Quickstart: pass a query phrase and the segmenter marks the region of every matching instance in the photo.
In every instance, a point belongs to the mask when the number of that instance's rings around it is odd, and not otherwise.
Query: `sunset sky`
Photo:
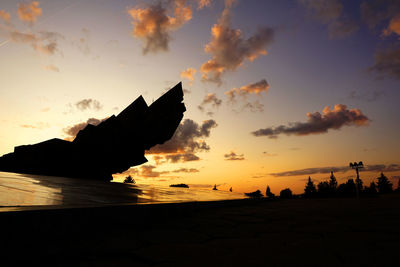
[[[282,1],[264,0],[172,0],[166,1],[124,0],[54,0],[28,1],[2,0],[0,6],[0,155],[12,152],[15,146],[40,142],[55,137],[72,140],[77,131],[85,126],[120,112],[141,94],[149,105],[167,90],[182,80],[185,91],[184,102],[187,108],[181,125],[170,142],[146,152],[149,162],[114,177],[118,182],[130,172],[138,183],[188,183],[191,187],[208,188],[216,183],[222,191],[232,187],[236,192],[264,191],[268,184],[274,194],[289,186],[295,193],[302,193],[308,175],[316,182],[328,179],[332,169],[339,183],[356,175],[348,166],[349,162],[363,161],[367,169],[360,175],[366,185],[382,171],[397,185],[400,174],[400,104],[400,1],[382,0],[341,1],[337,0],[292,0]]]

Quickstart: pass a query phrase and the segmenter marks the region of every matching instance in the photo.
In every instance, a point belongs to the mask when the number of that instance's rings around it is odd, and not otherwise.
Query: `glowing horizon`
[[[74,0],[60,1],[20,1],[4,0],[0,5],[0,70],[2,74],[0,106],[0,155],[12,152],[15,146],[37,143],[54,137],[71,140],[86,123],[94,123],[119,112],[141,95],[150,103],[181,80],[185,91],[184,102],[187,108],[182,123],[188,131],[179,135],[163,149],[156,147],[145,154],[150,162],[114,176],[117,181],[131,173],[137,182],[165,184],[183,183],[207,187],[217,184],[222,191],[232,187],[235,192],[263,191],[269,185],[275,194],[286,187],[302,194],[308,175],[317,182],[329,179],[329,169],[336,168],[335,176],[341,184],[356,174],[348,166],[348,162],[363,161],[370,169],[360,173],[366,186],[383,171],[396,187],[400,177],[399,106],[399,30],[398,16],[389,12],[396,3],[383,3],[378,7],[367,1],[324,0],[320,6],[313,1],[199,1],[195,0],[151,1],[131,0],[84,2]],[[372,17],[376,8],[386,16]]]

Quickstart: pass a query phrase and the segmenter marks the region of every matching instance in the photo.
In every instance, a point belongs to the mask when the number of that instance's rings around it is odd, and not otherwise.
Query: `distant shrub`
[[[251,198],[259,198],[263,197],[263,195],[260,190],[259,190],[252,192],[248,193],[244,193],[245,195]]]
[[[184,188],[188,188],[190,187],[186,184],[182,183],[180,184],[172,184],[168,186],[171,187],[179,187]]]
[[[275,194],[272,193],[269,186],[267,186],[266,193],[266,195],[267,197],[273,199],[271,198],[275,198]]]
[[[124,181],[124,183],[128,183],[135,184],[136,183],[134,179],[130,176],[130,175],[126,177]]]
[[[377,188],[380,194],[389,193],[393,191],[393,186],[391,182],[388,179],[382,172],[380,177],[376,178],[378,179],[377,184]]]
[[[284,198],[288,199],[293,197],[292,191],[288,188],[281,190],[280,193],[280,198]]]

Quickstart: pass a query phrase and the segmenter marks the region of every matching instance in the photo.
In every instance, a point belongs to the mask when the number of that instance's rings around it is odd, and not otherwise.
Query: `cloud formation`
[[[231,0],[225,0],[225,7],[217,24],[214,25],[211,30],[211,40],[205,47],[205,52],[211,54],[212,58],[202,65],[200,69],[202,73],[202,80],[205,81],[217,83],[218,85],[222,85],[222,75],[227,71],[234,71],[239,67],[247,60],[252,61],[261,56],[267,54],[266,47],[273,42],[274,34],[274,29],[267,27],[260,27],[252,36],[247,39],[243,38],[243,32],[239,29],[232,29],[230,21],[231,13],[231,9],[235,1]]]
[[[245,158],[244,159],[244,154],[237,154],[233,151],[231,151],[231,152],[224,155],[225,160],[234,161],[240,160],[244,160]]]
[[[206,7],[209,7],[211,4],[211,0],[198,0],[198,9],[202,9]]]
[[[5,22],[9,22],[11,17],[9,13],[3,10],[0,10],[0,19],[4,20]]]
[[[336,172],[340,172],[353,171],[348,167],[350,166],[341,166],[337,167],[327,167],[309,168],[290,171],[281,172],[275,173],[271,173],[269,174],[275,177],[296,176],[306,175],[319,174],[327,174],[331,172],[331,171]],[[362,171],[379,172],[395,172],[400,171],[400,165],[398,164],[392,164],[386,165],[382,164],[378,164],[376,165],[368,165],[363,169],[360,170]]]
[[[396,24],[397,18],[400,13],[400,2],[395,0],[371,0],[367,1],[363,1],[360,7],[360,11],[362,20],[368,25],[371,30],[376,30],[377,26],[379,26],[383,23],[388,23],[386,28],[382,31],[383,35],[387,34],[391,34],[392,32],[396,32],[397,28],[395,24]],[[389,25],[393,22],[392,26]]]
[[[267,93],[270,86],[269,86],[268,82],[264,79],[263,79],[259,81],[258,82],[246,85],[239,88],[234,88],[227,91],[225,93],[230,101],[235,101],[237,96],[242,96],[240,97],[246,98],[248,95],[253,94],[259,95],[263,92]]]
[[[50,71],[59,72],[59,68],[52,64],[50,64],[45,66],[44,65],[44,69]]]
[[[103,121],[107,119],[108,118],[105,118],[101,120],[94,118],[90,118],[85,122],[79,123],[72,126],[67,127],[63,129],[63,131],[67,136],[68,134],[67,140],[72,140],[75,138],[79,131],[83,129],[89,124],[95,125],[95,126],[99,124]]]
[[[182,162],[197,161],[201,159],[193,153],[178,153],[176,154],[168,154],[164,156],[164,159],[167,161],[165,162],[175,163]]]
[[[345,15],[343,11],[344,9],[343,4],[337,0],[299,0],[299,2],[311,12],[315,18],[319,20],[323,23],[328,25],[329,34],[330,38],[340,38],[348,36],[352,34],[358,30],[359,26],[356,22]]]
[[[199,170],[194,168],[189,168],[191,169],[185,168],[181,168],[179,169],[174,170],[171,172],[176,173],[195,173],[199,172]]]
[[[194,81],[195,77],[196,69],[192,68],[187,68],[186,70],[182,71],[181,70],[180,76],[181,78],[185,78],[189,80],[190,81],[190,85],[192,85]]]
[[[360,100],[370,102],[372,102],[377,100],[386,94],[385,93],[382,89],[378,89],[370,92],[358,92],[354,90],[350,92],[348,98],[351,99]]]
[[[41,130],[42,129],[50,127],[51,126],[47,123],[39,122],[40,123],[32,124],[24,124],[19,126],[23,128],[37,129]]]
[[[388,36],[394,33],[398,35],[400,35],[400,14],[398,14],[390,20],[388,27],[383,31],[383,36]]]
[[[102,105],[101,104],[98,100],[92,99],[83,99],[83,100],[76,102],[75,105],[80,111],[84,111],[88,109],[90,109],[97,110],[97,111],[102,109]]]
[[[210,105],[215,108],[217,108],[222,104],[222,100],[217,97],[215,93],[210,93],[206,95],[201,103],[198,107],[201,111],[204,111],[206,105]]]
[[[389,78],[400,80],[400,47],[398,46],[396,47],[389,47],[385,49],[380,49],[375,52],[374,63],[368,70],[372,72],[376,73],[378,79]]]
[[[338,130],[344,126],[364,126],[368,125],[370,120],[358,109],[347,109],[347,106],[342,104],[336,104],[331,111],[330,106],[326,106],[323,110],[322,114],[319,112],[307,113],[308,121],[306,122],[297,122],[291,123],[287,126],[283,125],[276,127],[263,128],[251,133],[255,136],[267,136],[270,138],[277,138],[281,134],[302,136],[305,135],[326,133],[330,129],[334,129]]]
[[[48,32],[44,31],[37,33],[23,33],[19,31],[14,29],[9,31],[9,37],[11,41],[15,43],[28,44],[35,50],[43,54],[47,55],[51,55],[55,54],[58,50],[58,40],[64,37],[58,33],[52,32]]]
[[[192,120],[190,119],[185,119],[178,127],[173,137],[168,141],[161,145],[158,145],[150,149],[150,151],[146,154],[153,154],[153,158],[156,162],[157,165],[169,162],[169,163],[173,163],[195,161],[201,160],[195,153],[201,152],[205,152],[211,149],[204,139],[210,136],[211,129],[217,127],[217,123],[213,120],[206,120],[200,125]]]
[[[197,152],[208,151],[210,148],[204,140],[206,138],[210,136],[211,129],[216,127],[217,125],[216,121],[212,120],[206,120],[200,125],[194,121],[190,119],[185,119],[178,127],[173,137],[168,141],[161,145],[158,145],[150,149],[149,154],[157,154],[193,152]]]
[[[161,2],[157,4],[150,4],[145,8],[128,8],[128,14],[132,17],[133,30],[132,34],[136,37],[142,39],[144,43],[143,54],[151,52],[167,51],[169,48],[169,43],[171,39],[170,32],[178,29],[181,27],[192,18],[192,11],[191,7],[186,5],[186,0],[175,0],[168,2],[168,7],[163,7]],[[167,14],[170,6],[173,6],[173,12],[174,16],[170,16]]]
[[[17,12],[18,16],[22,21],[32,23],[36,22],[37,18],[38,17],[42,15],[42,10],[39,6],[39,2],[37,1],[33,1],[29,4],[19,3]]]

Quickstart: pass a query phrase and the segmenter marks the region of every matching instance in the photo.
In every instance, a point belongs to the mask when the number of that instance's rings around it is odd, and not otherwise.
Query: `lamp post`
[[[357,198],[359,198],[359,187],[360,183],[359,174],[359,169],[364,168],[363,163],[361,160],[359,163],[355,162],[354,163],[350,163],[349,165],[351,168],[356,170],[357,177],[356,180],[356,190]]]

